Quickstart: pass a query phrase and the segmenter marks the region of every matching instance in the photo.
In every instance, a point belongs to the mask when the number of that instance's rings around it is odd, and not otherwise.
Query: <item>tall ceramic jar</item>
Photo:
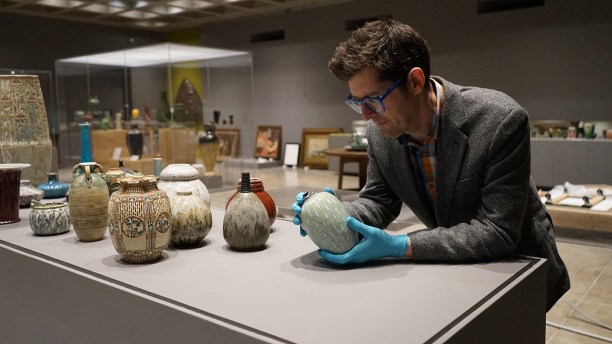
[[[212,225],[212,214],[207,204],[199,197],[193,195],[191,190],[184,190],[178,189],[175,196],[170,197],[171,216],[171,243],[178,245],[194,245],[202,241],[210,232]]]
[[[223,223],[223,234],[224,238],[231,248],[238,250],[255,250],[263,247],[269,238],[270,232],[270,226],[268,214],[262,203],[256,195],[251,192],[249,173],[242,173],[242,180],[240,192],[229,205],[226,210]]]
[[[196,168],[188,164],[170,164],[161,171],[160,175],[160,179],[158,182],[158,187],[170,196],[174,196],[177,190],[182,189],[187,189],[192,190],[192,193],[202,198],[210,207],[210,196],[208,190],[204,184],[199,178],[199,173]]]
[[[267,212],[269,217],[270,225],[274,224],[278,210],[276,205],[274,201],[270,195],[265,191],[263,183],[261,178],[250,178],[250,182],[251,190],[260,200],[264,206]],[[235,197],[239,194],[241,187],[241,179],[238,182],[237,190],[229,199],[226,204],[226,209]]]
[[[103,174],[104,172],[102,166],[94,162],[86,162],[75,165],[72,170],[73,176],[73,180],[70,185],[69,210],[71,221],[76,234],[81,241],[95,241],[103,239],[106,229],[108,217],[107,211],[109,199],[109,192]]]
[[[132,176],[119,179],[120,189],[112,194],[108,206],[108,226],[113,245],[116,250],[122,257],[125,262],[132,263],[144,263],[158,260],[163,250],[167,248],[171,235],[171,211],[169,199],[165,192],[158,189],[156,183],[156,178],[152,176]]]

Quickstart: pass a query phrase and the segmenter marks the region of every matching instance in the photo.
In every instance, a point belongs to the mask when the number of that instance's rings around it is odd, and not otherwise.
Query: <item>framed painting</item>
[[[217,159],[218,161],[222,161],[231,158],[236,157],[240,133],[238,129],[232,128],[217,128],[216,131],[216,135],[219,139],[219,143]]]
[[[301,166],[326,169],[328,166],[328,159],[325,152],[329,147],[329,134],[343,132],[343,128],[304,128],[302,134]]]
[[[282,131],[282,126],[261,126],[257,126],[256,138],[255,147],[255,157],[260,158],[269,158],[277,160],[280,158]]]

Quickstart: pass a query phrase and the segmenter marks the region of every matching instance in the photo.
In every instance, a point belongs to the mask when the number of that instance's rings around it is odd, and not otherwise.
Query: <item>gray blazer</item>
[[[530,176],[530,131],[527,111],[508,96],[495,90],[456,85],[441,78],[435,77],[444,86],[444,100],[441,126],[437,144],[437,167],[436,180],[437,200],[434,214],[427,208],[420,195],[410,158],[397,139],[385,137],[376,125],[370,123],[368,131],[369,148],[368,153],[369,159],[367,181],[357,200],[345,205],[351,215],[368,224],[385,229],[399,214],[402,203],[406,203],[427,228],[409,234],[415,261],[471,261],[496,259],[518,254],[540,257],[548,259],[547,294],[547,310],[570,288],[569,275],[556,247],[552,222],[539,198],[535,185]]]

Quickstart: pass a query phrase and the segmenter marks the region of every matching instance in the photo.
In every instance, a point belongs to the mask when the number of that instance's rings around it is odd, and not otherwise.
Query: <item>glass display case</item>
[[[248,52],[169,43],[155,45],[91,55],[60,59],[56,61],[57,103],[59,122],[59,141],[62,154],[59,162],[61,167],[68,168],[81,161],[81,132],[78,125],[89,122],[92,158],[106,169],[117,165],[121,159],[126,167],[152,175],[153,157],[162,157],[164,165],[172,163],[195,163],[201,159],[198,147],[198,135],[201,131],[204,123],[214,122],[218,129],[239,129],[237,123],[243,126],[252,126],[252,55]],[[239,144],[234,154],[238,154],[241,148]]]

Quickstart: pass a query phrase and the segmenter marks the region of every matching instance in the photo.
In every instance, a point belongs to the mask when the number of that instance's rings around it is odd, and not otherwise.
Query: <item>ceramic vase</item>
[[[70,185],[69,212],[72,224],[75,232],[81,241],[95,241],[103,239],[106,229],[108,217],[108,212],[109,192],[103,174],[104,172],[102,166],[94,162],[84,162],[74,166],[72,172],[74,178]]]
[[[77,125],[79,125],[80,131],[80,141],[81,155],[80,162],[92,162],[93,160],[92,156],[91,143],[90,133],[91,127],[89,123],[81,123]]]
[[[128,263],[147,263],[159,259],[163,251],[168,246],[171,235],[171,211],[169,198],[165,193],[157,188],[155,176],[132,176],[119,179],[120,185],[119,190],[111,195],[108,207],[108,225],[111,238],[115,250],[121,255],[123,260]]]
[[[309,238],[321,249],[335,253],[345,253],[358,243],[358,234],[349,228],[345,220],[349,215],[347,211],[339,200],[333,195],[327,192],[316,192],[313,194],[307,194],[304,200],[300,216],[302,222],[301,226],[308,235]]]
[[[260,178],[250,178],[251,191],[257,196],[264,206],[269,216],[270,226],[275,222],[276,216],[278,212],[278,209],[274,201],[270,195],[265,191],[263,183]],[[237,190],[228,200],[226,204],[226,209],[235,197],[239,194],[241,187],[241,179],[238,182]]]
[[[0,163],[4,164],[15,163],[26,163],[33,166],[22,171],[21,179],[30,180],[34,186],[46,181],[46,174],[50,172],[52,161],[52,144],[49,133],[48,121],[42,92],[38,76],[32,75],[0,75]]]
[[[69,184],[58,181],[58,173],[50,173],[46,175],[48,178],[47,182],[40,184],[37,188],[43,191],[45,199],[54,198],[58,198],[65,197],[69,189]]]
[[[19,204],[21,208],[26,208],[30,207],[32,201],[39,201],[43,199],[44,195],[44,191],[40,190],[36,188],[31,184],[30,180],[21,180],[19,190]]]
[[[144,144],[144,136],[142,132],[138,128],[136,124],[132,124],[131,129],[127,132],[126,137],[126,142],[129,152],[130,156],[139,156],[139,158],[142,156]]]
[[[32,204],[32,209],[29,216],[31,229],[35,235],[44,236],[61,234],[68,232],[71,224],[67,202],[59,202],[41,203],[35,200]]]
[[[242,173],[242,179],[240,191],[226,209],[223,222],[223,235],[225,240],[231,248],[242,251],[255,250],[262,248],[268,240],[270,233],[270,226],[268,213],[259,199],[255,194],[251,192],[249,173]]]
[[[20,186],[20,180],[23,169],[30,167],[30,164],[0,164],[0,225],[15,223],[20,221],[19,214],[20,202],[19,198]]]
[[[175,196],[176,190],[183,189],[193,190],[192,193],[202,198],[210,207],[210,195],[204,183],[199,178],[199,173],[196,168],[188,164],[170,164],[160,172],[160,179],[158,182],[158,187],[170,196]]]
[[[118,180],[121,178],[133,173],[131,169],[124,167],[122,159],[118,161],[118,166],[108,169],[103,175],[108,187],[109,191],[109,195],[110,195],[119,189],[120,184]]]
[[[207,204],[200,197],[193,195],[191,190],[177,190],[175,196],[170,197],[171,219],[171,243],[178,245],[193,245],[202,241],[209,233],[212,227],[212,214]]]
[[[215,127],[213,123],[204,125],[204,130],[199,136],[199,147],[201,158],[203,159],[204,165],[206,170],[205,175],[210,176],[216,175],[215,170],[216,161],[219,147],[219,140],[215,133]]]

